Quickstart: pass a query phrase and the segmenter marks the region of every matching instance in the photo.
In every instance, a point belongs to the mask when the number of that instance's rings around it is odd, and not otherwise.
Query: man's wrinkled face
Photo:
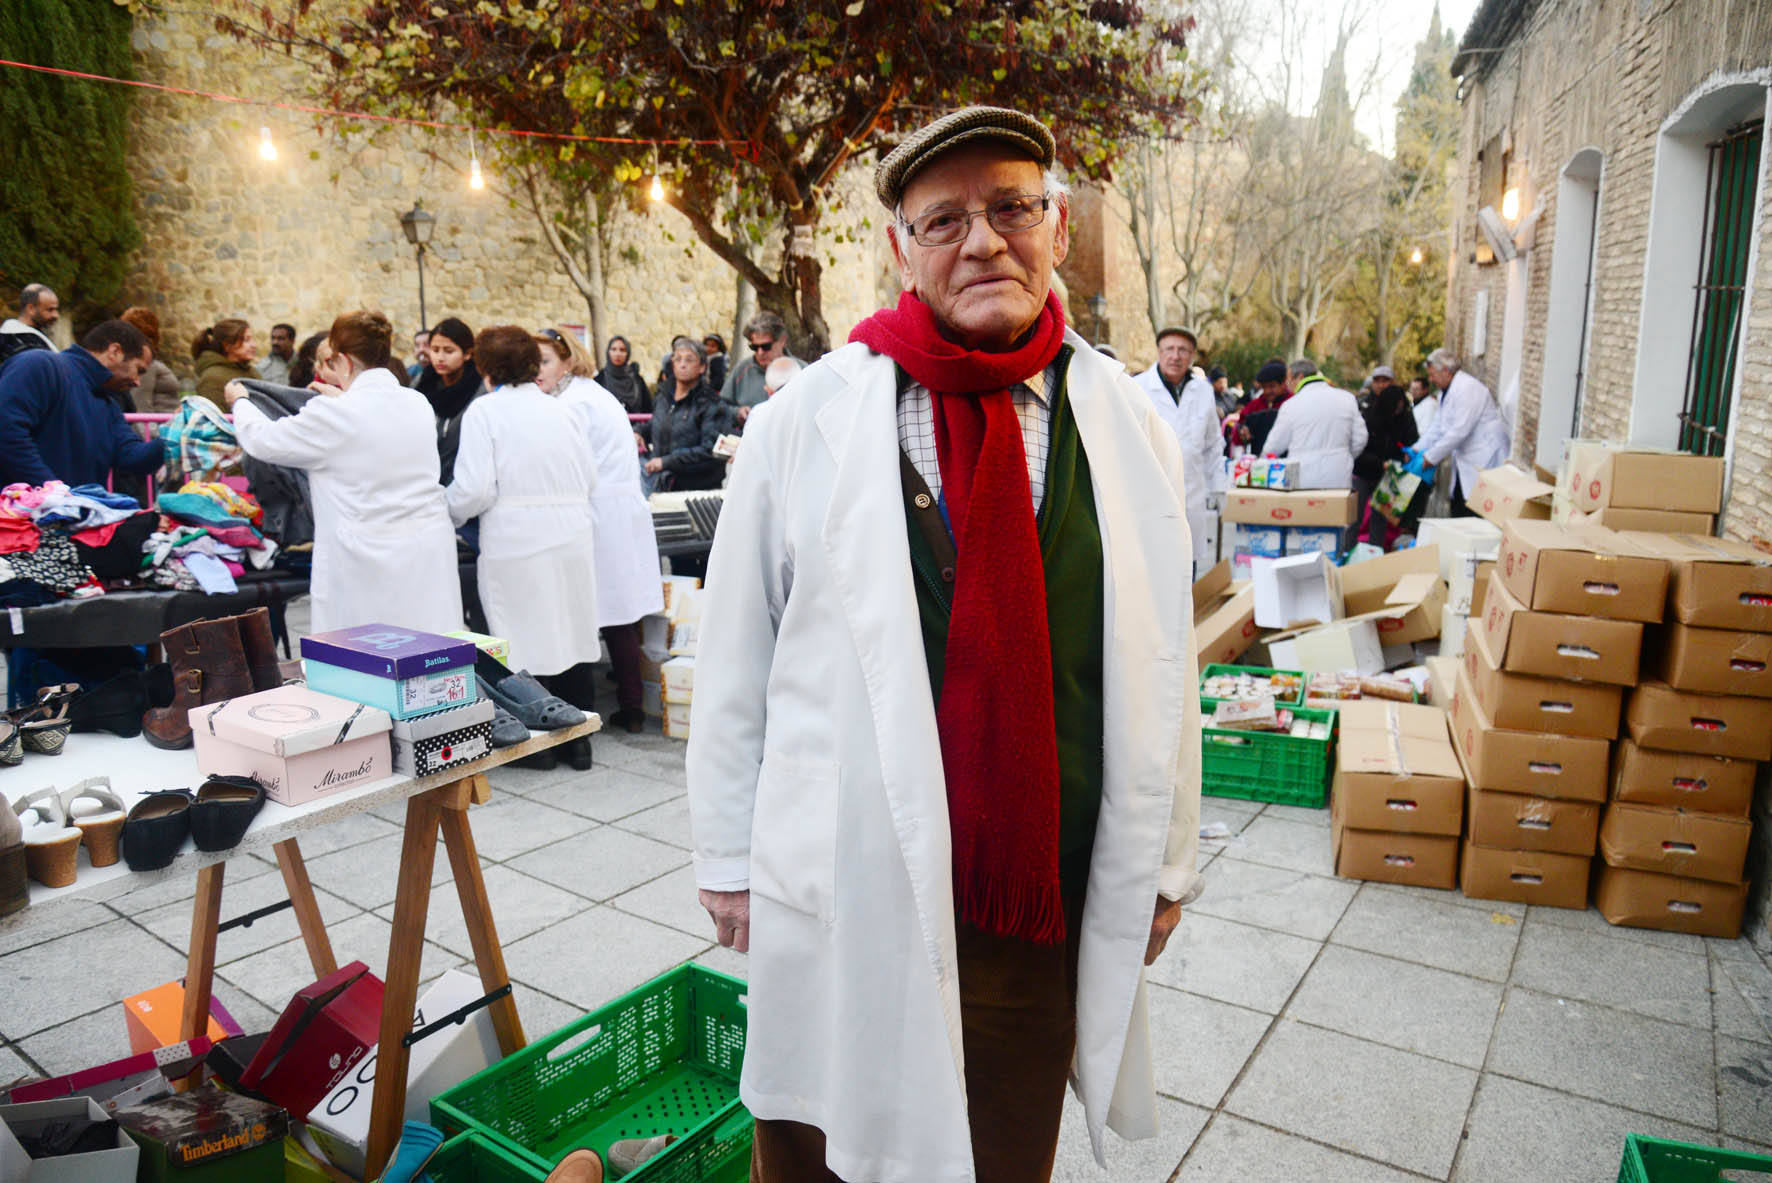
[[[967,348],[1002,350],[1010,348],[1035,324],[1050,290],[1051,274],[1068,252],[1068,210],[1055,197],[1038,225],[1004,234],[993,228],[983,211],[1017,196],[1041,197],[1045,191],[1040,165],[1006,145],[973,141],[941,155],[916,174],[905,188],[890,235],[904,290],[912,290],[930,310],[943,336]],[[935,215],[953,218],[972,215],[961,240],[931,247],[918,243],[907,225]]]
[[[1158,342],[1158,362],[1159,372],[1166,382],[1172,385],[1182,380],[1191,366],[1194,358],[1194,346],[1187,338],[1178,334],[1169,334]]]
[[[39,295],[34,304],[24,312],[21,318],[25,324],[38,329],[46,329],[55,324],[59,317],[59,297],[53,292],[45,291]]]
[[[1427,368],[1429,378],[1433,385],[1444,391],[1449,386],[1455,372],[1447,367],[1429,363]]]

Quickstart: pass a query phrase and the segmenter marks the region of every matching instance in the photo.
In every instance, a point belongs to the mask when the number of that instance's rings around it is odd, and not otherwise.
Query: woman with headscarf
[[[542,677],[553,693],[586,710],[595,706],[590,668],[600,655],[592,501],[598,478],[584,424],[569,406],[536,385],[543,353],[529,330],[505,324],[480,331],[475,350],[492,390],[467,407],[454,479],[446,491],[450,516],[458,526],[477,518],[480,524],[477,582],[489,629],[509,644],[509,667]],[[568,742],[560,754],[574,769],[589,769],[591,754],[588,738]]]
[[[591,499],[598,625],[608,648],[617,685],[618,712],[610,721],[635,734],[644,729],[642,662],[639,620],[664,608],[654,525],[640,481],[640,465],[634,434],[624,411],[613,395],[590,377],[595,360],[569,330],[544,329],[537,337],[542,359],[537,384],[579,414],[597,470],[597,485]],[[574,702],[583,709],[592,709],[592,702]]]
[[[631,347],[627,338],[618,335],[610,338],[606,346],[605,366],[596,373],[594,380],[613,395],[628,414],[643,414],[650,409],[652,397],[638,364],[633,361]]]
[[[462,418],[469,404],[482,392],[483,383],[474,359],[475,338],[472,330],[459,318],[447,317],[433,328],[427,347],[427,361],[414,387],[425,396],[433,411],[442,482],[445,486],[451,481],[459,443]]]
[[[392,326],[380,312],[360,311],[338,316],[318,354],[316,393],[296,414],[273,420],[251,403],[244,383],[230,382],[224,389],[240,444],[250,457],[308,471],[315,530],[311,584],[313,632],[381,622],[440,634],[461,628],[462,616],[453,531],[438,472],[427,407],[420,395],[401,386],[385,367],[391,354]]]

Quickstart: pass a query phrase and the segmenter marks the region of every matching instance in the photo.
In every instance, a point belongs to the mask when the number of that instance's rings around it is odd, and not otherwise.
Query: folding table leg
[[[337,963],[296,838],[291,838],[274,845],[274,851],[316,978],[322,978],[336,971]]]
[[[184,1009],[181,1017],[180,1040],[189,1040],[207,1033],[219,926],[225,862],[217,862],[201,868],[197,874],[197,887],[193,902],[191,934],[188,942],[187,967],[184,983]],[[199,1074],[195,1072],[179,1084],[181,1088],[196,1083]]]
[[[508,984],[509,979],[491,910],[465,806],[458,808],[451,803],[441,810],[442,831],[465,924],[472,946],[483,990],[489,993]],[[488,1007],[503,1055],[508,1056],[524,1047],[527,1043],[512,995],[506,995]]]
[[[408,798],[388,957],[366,1160],[366,1179],[380,1176],[400,1135],[403,1122],[409,1053],[401,1040],[410,1032],[415,1006],[441,808],[439,800],[455,787],[447,786]]]

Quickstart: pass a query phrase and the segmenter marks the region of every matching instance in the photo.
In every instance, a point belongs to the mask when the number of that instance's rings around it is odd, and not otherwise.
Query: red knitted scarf
[[[932,394],[939,468],[958,558],[937,722],[948,798],[956,905],[960,919],[990,933],[1049,944],[1064,940],[1065,925],[1059,878],[1059,776],[1045,582],[1021,428],[1008,388],[1043,372],[1060,350],[1065,323],[1061,305],[1051,293],[1026,343],[1004,354],[967,350],[941,337],[929,308],[908,291],[893,309],[880,311],[857,326],[849,338],[891,358]]]

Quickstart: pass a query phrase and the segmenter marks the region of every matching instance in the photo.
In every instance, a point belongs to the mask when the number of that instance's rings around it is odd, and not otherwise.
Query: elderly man
[[[1498,466],[1507,459],[1511,447],[1508,430],[1493,395],[1483,383],[1461,368],[1458,356],[1443,347],[1430,353],[1427,359],[1428,378],[1442,393],[1440,409],[1413,449],[1428,466],[1437,466],[1449,456],[1454,462],[1454,480],[1450,502],[1452,516],[1473,516],[1464,499],[1475,489],[1480,471]]]
[[[1143,975],[1198,890],[1199,711],[1189,601],[1184,458],[1141,390],[1067,327],[1050,279],[1068,249],[1068,209],[1048,128],[1018,111],[970,107],[937,120],[900,143],[875,173],[903,292],[780,394],[754,420],[732,476],[708,574],[688,768],[697,883],[721,943],[750,952],[749,1032],[740,1096],[756,1117],[754,1181],[1029,1182],[1050,1177],[1067,1076],[1073,1070],[1098,1158],[1107,1124],[1128,1138],[1156,1131]]]
[[[1366,447],[1369,432],[1353,393],[1329,385],[1314,362],[1299,358],[1288,367],[1294,393],[1279,410],[1265,441],[1265,452],[1274,455],[1287,455],[1298,459],[1299,489],[1347,489],[1352,487],[1354,460]]]
[[[776,393],[804,369],[804,364],[798,359],[786,356],[777,358],[768,365],[764,377],[764,386],[766,397],[773,398]]]
[[[1224,439],[1214,391],[1206,379],[1194,375],[1191,368],[1197,353],[1197,339],[1191,331],[1178,327],[1166,327],[1157,334],[1158,361],[1134,379],[1149,397],[1158,414],[1173,431],[1182,451],[1186,481],[1186,509],[1195,546],[1195,575],[1214,560],[1212,530],[1216,519],[1211,499],[1224,490]]]

